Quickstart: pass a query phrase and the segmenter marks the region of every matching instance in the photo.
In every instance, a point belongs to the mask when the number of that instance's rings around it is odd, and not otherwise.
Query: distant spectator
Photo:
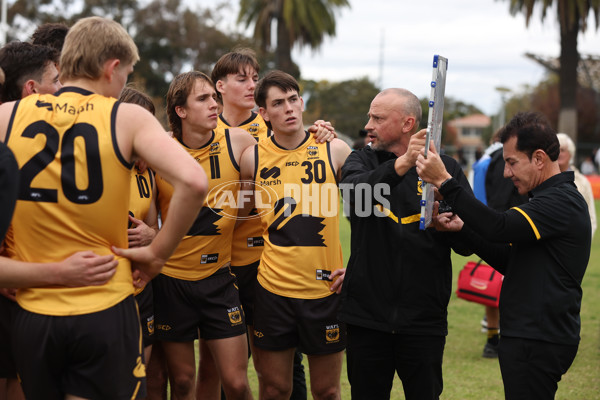
[[[592,156],[587,156],[580,166],[581,173],[585,175],[592,175],[597,173],[596,168],[593,161]]]
[[[558,158],[558,162],[561,172],[568,171],[574,171],[574,182],[577,188],[586,201],[587,203],[590,216],[592,239],[597,226],[595,206],[593,193],[590,182],[588,180],[574,165],[574,158],[576,151],[575,145],[571,138],[566,133],[558,133],[557,135],[560,146],[560,153]]]

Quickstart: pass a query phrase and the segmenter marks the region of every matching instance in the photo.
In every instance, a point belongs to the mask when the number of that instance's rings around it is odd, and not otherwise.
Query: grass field
[[[444,379],[444,389],[441,399],[463,400],[474,399],[499,400],[504,398],[501,376],[497,359],[483,359],[481,354],[486,337],[480,330],[480,324],[484,311],[483,306],[458,299],[455,294],[458,273],[468,259],[477,259],[477,256],[466,258],[453,254],[453,292],[448,309],[448,317],[449,333],[445,348],[443,369]],[[580,347],[574,363],[559,385],[556,399],[569,400],[595,400],[600,398],[600,239],[597,233],[593,241],[589,265],[583,281],[583,300],[581,314],[582,326]],[[349,225],[344,218],[339,229],[344,249],[344,259],[348,260],[350,238]],[[342,373],[342,399],[350,399],[350,388],[346,376],[345,364]],[[258,398],[258,385],[255,370],[249,365],[249,379],[255,398]],[[397,378],[390,398],[394,399],[404,399],[401,383]],[[596,200],[597,215],[600,215],[600,201]]]

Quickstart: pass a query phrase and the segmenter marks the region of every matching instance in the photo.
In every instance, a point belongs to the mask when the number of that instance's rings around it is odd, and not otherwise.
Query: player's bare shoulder
[[[256,140],[249,133],[243,129],[239,128],[229,128],[229,132],[232,149],[232,152],[237,163],[240,164],[243,152],[248,148],[256,144]]]
[[[16,102],[10,102],[4,103],[0,105],[0,141],[5,143],[5,139],[8,127]]]

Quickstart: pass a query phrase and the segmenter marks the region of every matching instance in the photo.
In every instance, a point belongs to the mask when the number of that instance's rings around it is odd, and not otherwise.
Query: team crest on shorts
[[[150,336],[154,334],[154,316],[150,316],[152,317],[147,318],[147,328]]]
[[[242,317],[240,309],[237,307],[235,307],[231,309],[227,309],[229,318],[231,324],[234,326],[238,325],[242,323]]]
[[[417,193],[418,195],[422,195],[422,190],[423,192],[422,185],[423,187],[423,182],[420,177],[417,182]]]
[[[326,328],[326,342],[329,343],[335,343],[339,342],[340,338],[339,324],[335,324],[333,325],[327,325]]]

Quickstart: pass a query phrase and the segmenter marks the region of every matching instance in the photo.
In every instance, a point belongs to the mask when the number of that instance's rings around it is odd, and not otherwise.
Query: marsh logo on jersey
[[[317,269],[316,272],[316,280],[320,280],[331,281],[331,271],[327,270]]]
[[[212,254],[202,254],[201,257],[201,264],[203,264],[216,263],[218,260],[219,253],[214,253]]]
[[[264,245],[264,238],[262,237],[248,237],[247,240],[247,246],[248,248],[257,247],[263,247]]]
[[[250,134],[255,135],[258,133],[260,125],[257,123],[253,123],[248,126],[247,130]]]
[[[221,151],[219,142],[215,142],[217,143],[213,143],[210,145],[209,154],[212,155],[220,154]]]
[[[317,146],[308,146],[307,149],[307,159],[314,159],[319,158],[319,150]]]
[[[339,342],[340,338],[340,333],[339,326],[338,324],[334,324],[332,325],[327,325],[326,328],[326,342],[329,343],[335,343]]]
[[[420,197],[422,195],[423,191],[423,182],[421,178],[419,178],[417,182],[417,193]]]
[[[147,328],[149,335],[153,335],[154,333],[154,316],[151,316],[147,318]]]
[[[230,322],[233,326],[240,325],[243,321],[242,322],[242,317],[240,309],[237,307],[233,307],[235,308],[229,309],[227,310]]]

